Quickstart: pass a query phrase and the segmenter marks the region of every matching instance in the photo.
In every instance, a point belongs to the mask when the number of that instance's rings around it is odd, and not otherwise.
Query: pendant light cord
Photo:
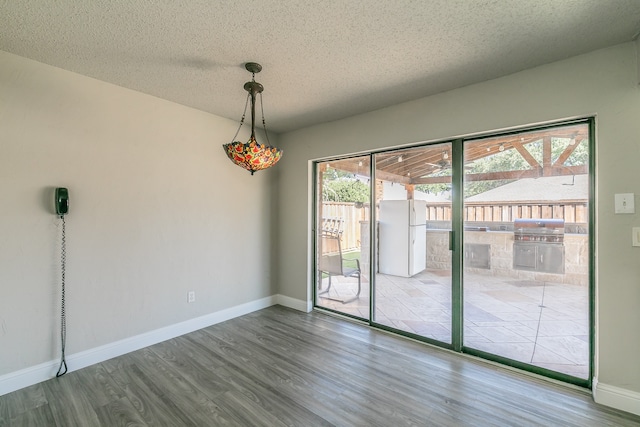
[[[56,377],[60,377],[67,373],[68,368],[65,358],[66,336],[66,322],[65,299],[65,285],[66,263],[66,227],[64,215],[60,215],[62,222],[61,252],[61,361]]]
[[[260,103],[262,118],[263,130],[264,128],[265,135],[267,142],[268,145],[271,146],[270,140],[269,139],[267,130],[266,126],[266,122],[264,117],[264,113],[262,97],[262,93],[260,93]]]
[[[237,130],[234,136],[231,141],[231,143],[235,142],[238,135],[243,125],[245,120],[246,112],[249,101],[251,95],[249,94],[248,93],[246,100],[243,114]]]

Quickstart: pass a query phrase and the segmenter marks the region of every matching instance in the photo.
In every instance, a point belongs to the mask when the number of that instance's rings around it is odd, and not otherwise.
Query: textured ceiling
[[[640,29],[640,0],[260,0],[256,1],[166,0],[162,1],[100,0],[0,0],[0,49],[15,54],[236,120],[241,116],[246,93],[241,86],[252,76],[242,67],[247,60],[262,63],[263,71],[255,78],[265,86],[264,105],[268,128],[279,133],[368,111],[501,76],[633,39]]]

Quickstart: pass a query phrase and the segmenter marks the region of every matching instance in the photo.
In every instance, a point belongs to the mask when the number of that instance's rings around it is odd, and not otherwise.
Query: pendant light
[[[252,80],[244,84],[244,88],[248,93],[244,111],[238,130],[230,143],[224,144],[223,147],[229,159],[237,165],[247,170],[253,175],[256,171],[265,169],[275,165],[282,157],[283,151],[270,145],[267,132],[262,102],[262,93],[264,89],[263,85],[255,81],[255,74],[260,72],[263,68],[259,63],[249,62],[245,64],[246,70],[252,73]],[[267,144],[261,144],[256,140],[255,133],[255,106],[257,94],[260,94],[260,104],[262,116],[262,122]],[[244,143],[235,140],[245,120],[247,106],[250,101],[251,105],[251,135],[248,141]]]

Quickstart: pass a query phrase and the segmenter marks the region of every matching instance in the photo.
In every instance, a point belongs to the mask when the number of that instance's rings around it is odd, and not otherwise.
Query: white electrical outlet
[[[632,230],[632,246],[640,247],[640,227],[633,227]]]
[[[188,303],[192,303],[196,301],[195,291],[189,291],[188,294],[187,299]]]
[[[615,194],[615,214],[631,214],[635,213],[634,198],[634,193],[625,193],[623,194]]]

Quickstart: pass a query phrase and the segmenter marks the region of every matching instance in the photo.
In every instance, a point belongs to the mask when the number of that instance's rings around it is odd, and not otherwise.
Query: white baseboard
[[[283,295],[277,295],[276,303],[280,305],[300,311],[309,313],[313,309],[313,305],[311,301],[305,301],[296,299]]]
[[[277,304],[300,310],[302,301],[280,295],[276,295],[253,301],[196,318],[145,333],[71,355],[67,355],[66,360],[70,372],[164,341],[234,318]],[[44,363],[0,376],[0,396],[43,381],[53,378],[58,369],[60,361],[56,360]]]
[[[600,383],[594,380],[593,387],[593,396],[596,403],[614,408],[638,415],[640,415],[640,393],[626,389],[606,384]]]

